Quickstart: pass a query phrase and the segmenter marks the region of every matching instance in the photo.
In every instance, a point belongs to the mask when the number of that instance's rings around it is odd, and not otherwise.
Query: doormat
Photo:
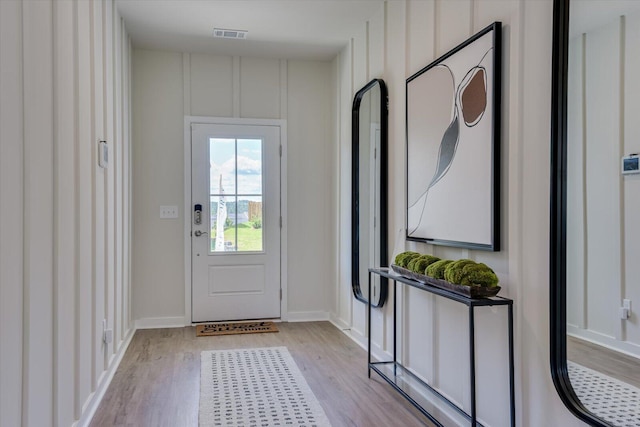
[[[568,373],[574,390],[583,405],[590,411],[599,417],[617,426],[635,426],[640,425],[640,389],[611,377],[567,360]]]
[[[278,330],[274,322],[267,322],[261,321],[259,322],[246,322],[224,323],[219,323],[201,324],[196,326],[196,336],[213,336],[222,335],[245,334],[255,333],[278,332]]]
[[[329,420],[286,347],[209,351],[202,351],[201,356],[201,383],[199,413],[199,427],[217,426],[236,427],[286,426],[307,427],[330,427]]]

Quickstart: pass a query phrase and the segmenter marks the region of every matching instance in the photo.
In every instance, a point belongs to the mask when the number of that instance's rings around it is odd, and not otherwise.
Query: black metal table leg
[[[368,377],[371,378],[371,318],[371,305],[372,307],[371,298],[371,292],[372,288],[371,283],[372,274],[373,273],[369,272],[368,277],[368,297],[367,308],[368,312],[367,317],[368,318],[367,323],[368,345]]]
[[[514,349],[513,326],[513,305],[509,303],[508,308],[508,319],[509,361],[510,394],[510,399],[511,427],[515,427],[515,395],[514,372]]]
[[[397,283],[394,279],[393,294],[393,322],[394,326],[393,335],[393,353],[394,371],[394,375],[397,375],[397,316]]]
[[[474,307],[469,305],[469,338],[470,372],[470,400],[471,408],[470,412],[471,420],[471,426],[475,427],[477,422],[476,405],[476,389],[475,366],[475,336],[474,327],[475,329],[474,320]]]

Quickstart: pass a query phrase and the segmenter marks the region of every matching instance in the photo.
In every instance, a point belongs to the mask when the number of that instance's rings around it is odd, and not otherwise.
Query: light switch
[[[163,219],[173,219],[178,218],[178,207],[176,206],[160,206],[160,218]]]

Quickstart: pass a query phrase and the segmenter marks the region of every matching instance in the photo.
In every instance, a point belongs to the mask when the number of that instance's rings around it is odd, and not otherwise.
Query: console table
[[[372,370],[378,374],[422,413],[438,426],[445,427],[437,419],[435,414],[440,412],[439,407],[425,400],[422,393],[428,393],[433,399],[446,404],[454,409],[464,419],[468,420],[471,426],[483,426],[477,421],[476,398],[475,336],[474,308],[484,306],[507,306],[508,312],[508,343],[510,402],[510,426],[515,427],[514,367],[513,332],[513,300],[498,296],[486,298],[471,298],[457,294],[451,291],[424,284],[399,275],[388,268],[369,268],[368,295],[371,295],[372,279],[373,274],[388,278],[393,282],[393,360],[373,362],[371,354],[371,302],[368,303],[368,375],[370,379]],[[396,299],[398,283],[425,291],[438,296],[463,304],[468,307],[469,327],[470,410],[468,413],[444,396],[431,386],[419,378],[397,361],[397,308]]]

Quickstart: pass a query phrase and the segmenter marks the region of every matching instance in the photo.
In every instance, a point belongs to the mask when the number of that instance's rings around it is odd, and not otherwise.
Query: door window
[[[210,253],[231,252],[264,252],[263,213],[263,141],[258,139],[209,138],[210,178]]]

